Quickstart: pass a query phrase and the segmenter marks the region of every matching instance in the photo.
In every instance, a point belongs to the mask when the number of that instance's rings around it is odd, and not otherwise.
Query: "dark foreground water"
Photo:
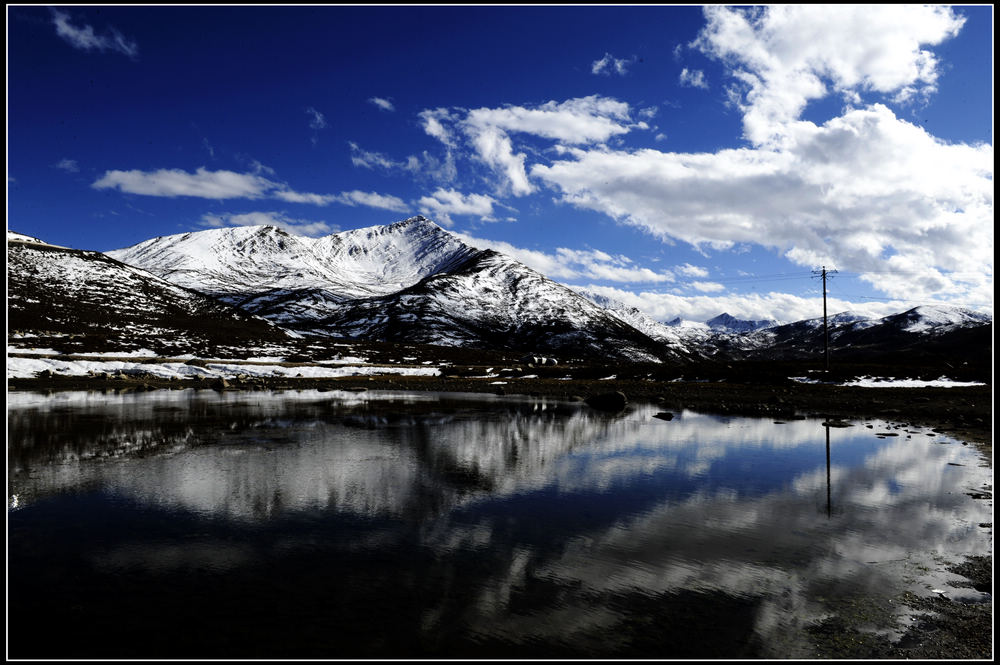
[[[911,618],[896,598],[902,591],[975,595],[947,584],[961,579],[943,569],[963,555],[990,553],[991,503],[973,497],[993,481],[971,448],[938,434],[895,423],[856,420],[850,428],[827,428],[820,421],[717,417],[685,412],[661,421],[654,406],[633,405],[624,415],[607,416],[580,404],[541,399],[463,395],[318,392],[226,393],[187,390],[125,395],[8,393],[8,656],[15,658],[276,658],[436,657],[787,658],[813,655],[811,627],[834,615],[855,627],[897,636]]]

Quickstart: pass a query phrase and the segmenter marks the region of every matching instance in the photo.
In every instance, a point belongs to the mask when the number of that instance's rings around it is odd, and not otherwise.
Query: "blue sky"
[[[993,223],[992,6],[781,6],[754,9],[692,6],[443,6],[351,7],[7,6],[8,228],[55,244],[107,252],[156,236],[222,226],[268,223],[313,236],[425,215],[476,246],[499,248],[560,282],[615,297],[658,318],[702,321],[720,313],[788,321],[822,315],[820,283],[811,272],[823,266],[838,270],[830,284],[830,309],[882,315],[929,303],[952,303],[992,313]]]

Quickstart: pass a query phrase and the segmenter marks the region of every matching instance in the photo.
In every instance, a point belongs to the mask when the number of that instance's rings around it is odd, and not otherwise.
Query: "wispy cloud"
[[[212,171],[200,167],[193,173],[177,169],[164,169],[148,172],[137,170],[109,170],[91,186],[97,189],[117,189],[125,193],[163,197],[178,197],[182,196],[215,199],[247,198],[252,199],[262,198],[282,187],[278,184],[259,175],[240,173],[226,170]]]
[[[609,75],[611,74],[626,75],[628,66],[634,59],[626,59],[616,58],[609,53],[606,53],[602,58],[593,62],[591,68],[592,74],[599,75]]]
[[[69,158],[63,158],[53,166],[56,168],[71,173],[79,172],[79,166],[77,161]]]
[[[324,114],[312,107],[308,107],[304,110],[309,117],[309,128],[315,130],[320,130],[327,127],[327,122]]]
[[[643,122],[633,124],[628,104],[610,98],[594,95],[560,102],[552,101],[533,107],[511,105],[500,108],[480,108],[469,111],[456,110],[443,114],[439,108],[434,114],[424,116],[426,132],[448,138],[463,136],[475,159],[488,167],[498,179],[496,186],[498,192],[521,196],[533,193],[538,189],[530,180],[526,166],[527,154],[515,148],[513,136],[518,134],[543,138],[570,145],[600,144],[614,137],[628,133],[634,127],[647,127]]]
[[[354,206],[362,206],[404,213],[409,212],[412,208],[405,202],[396,196],[379,194],[374,192],[365,192],[357,190],[347,192],[343,192],[337,196],[336,201],[345,205]]]
[[[313,132],[310,138],[311,142],[314,146],[317,144],[319,139],[318,132],[326,128],[327,126],[327,122],[323,113],[310,106],[305,109],[305,113],[309,116],[309,127]]]
[[[178,169],[163,169],[149,172],[116,170],[108,171],[91,186],[97,189],[116,189],[124,193],[160,197],[189,197],[219,200],[238,199],[275,199],[291,203],[324,206],[335,204],[369,207],[406,213],[412,210],[412,206],[395,196],[357,190],[328,194],[301,192],[292,189],[286,184],[263,177],[261,173],[274,174],[272,170],[256,162],[259,168],[253,173],[239,173],[231,171],[210,171],[202,167],[191,173]],[[274,216],[284,213],[266,213]]]
[[[705,268],[686,263],[677,267],[676,270],[683,275],[689,277],[694,277],[703,278],[708,276],[709,272]]]
[[[138,47],[136,43],[127,39],[113,27],[109,29],[107,34],[98,34],[92,26],[88,25],[77,26],[72,24],[68,13],[54,9],[52,9],[52,19],[56,30],[56,34],[75,48],[87,51],[93,50],[117,52],[125,55],[134,60],[138,58]]]
[[[395,107],[390,99],[377,97],[371,97],[368,101],[380,109],[384,111],[391,112],[395,111]]]
[[[449,227],[455,224],[450,215],[476,216],[482,221],[495,221],[493,207],[496,202],[492,197],[480,194],[463,194],[452,189],[438,189],[432,195],[421,197],[417,203],[420,212],[434,219],[443,225]]]
[[[465,243],[478,248],[493,249],[509,256],[552,279],[570,282],[593,279],[624,283],[670,283],[675,281],[676,277],[671,271],[656,271],[636,265],[631,259],[622,255],[612,255],[595,249],[577,250],[566,248],[557,248],[553,253],[519,247],[507,242],[479,238],[466,234],[456,233]]]
[[[356,142],[348,142],[351,152],[351,163],[357,167],[388,172],[401,172],[409,174],[414,177],[444,184],[454,181],[457,175],[457,171],[453,150],[447,149],[443,159],[436,157],[425,151],[419,156],[411,155],[404,160],[396,160],[380,152],[363,150]]]
[[[704,89],[708,89],[709,87],[703,71],[699,70],[690,70],[687,68],[683,68],[679,76],[679,81],[683,86],[700,88]]]

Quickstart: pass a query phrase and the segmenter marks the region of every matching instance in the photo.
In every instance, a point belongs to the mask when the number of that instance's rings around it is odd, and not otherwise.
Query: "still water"
[[[96,393],[8,393],[8,656],[16,658],[275,658],[436,657],[787,658],[812,656],[809,626],[860,604],[880,608],[882,623],[906,625],[908,608],[892,600],[906,589],[925,596],[959,578],[943,569],[963,555],[990,553],[991,502],[972,497],[993,482],[973,449],[943,435],[897,423],[859,420],[844,428],[824,428],[822,421],[721,417],[685,411],[663,421],[654,405],[632,405],[624,414],[606,415],[578,403],[539,398],[451,394],[317,392],[227,393],[188,390],[116,395]]]

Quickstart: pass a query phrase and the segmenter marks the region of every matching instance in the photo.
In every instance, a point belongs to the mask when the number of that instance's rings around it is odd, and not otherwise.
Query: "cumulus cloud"
[[[779,5],[747,10],[718,6],[705,7],[707,25],[691,45],[728,65],[738,84],[746,138],[755,144],[764,144],[783,136],[783,129],[799,117],[808,102],[832,93],[875,91],[901,99],[935,92],[938,73],[938,59],[924,46],[935,45],[957,34],[965,21],[947,6],[860,5]]]
[[[202,227],[219,228],[238,226],[275,226],[286,230],[297,235],[316,237],[329,234],[338,231],[338,227],[332,227],[325,222],[290,218],[285,212],[252,212],[248,213],[225,213],[215,214],[207,213],[203,215],[199,223]]]
[[[708,84],[705,78],[704,72],[700,70],[690,70],[686,68],[683,68],[679,77],[679,81],[683,86],[700,88],[705,89],[709,88]]]
[[[88,25],[76,26],[71,23],[71,17],[67,13],[53,9],[52,16],[57,35],[76,48],[87,51],[93,50],[117,52],[125,55],[134,60],[138,57],[138,47],[136,43],[127,39],[113,27],[109,29],[107,34],[98,34],[92,26]]]
[[[391,112],[396,110],[393,104],[389,99],[377,97],[371,97],[368,101],[377,107],[381,110]]]
[[[613,73],[624,76],[627,72],[627,68],[632,60],[616,58],[609,53],[606,53],[602,58],[593,62],[591,69],[592,73],[596,75],[609,75]]]
[[[557,188],[566,204],[599,211],[665,239],[723,250],[742,242],[758,244],[784,253],[790,260],[805,266],[830,265],[871,275],[867,278],[890,296],[901,297],[956,287],[944,272],[976,272],[992,279],[992,147],[943,143],[916,126],[899,119],[886,106],[876,105],[864,110],[853,110],[822,125],[796,123],[782,149],[745,148],[698,154],[670,153],[655,151],[574,150],[566,153],[574,158],[532,166],[531,175]],[[923,280],[901,279],[883,273],[886,269],[923,274]]]

